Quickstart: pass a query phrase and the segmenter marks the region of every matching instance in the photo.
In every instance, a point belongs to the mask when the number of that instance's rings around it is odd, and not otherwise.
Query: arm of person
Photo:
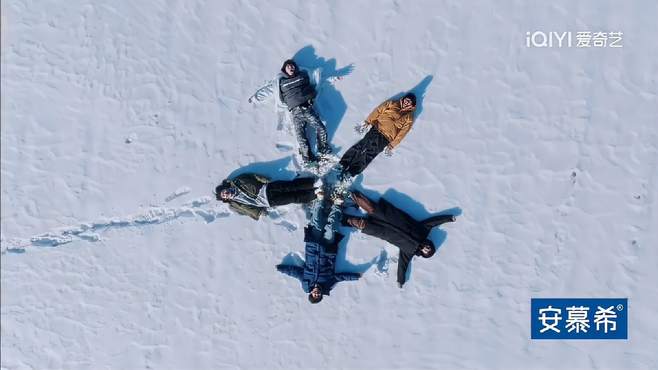
[[[277,87],[278,83],[277,79],[273,79],[268,81],[262,86],[256,90],[256,91],[248,100],[249,103],[261,103],[265,101],[270,96],[274,93]]]
[[[443,224],[448,222],[452,222],[456,221],[456,216],[452,215],[437,215],[439,216],[434,216],[426,219],[422,221],[422,223],[426,228],[430,229],[436,226],[439,226]]]
[[[254,176],[258,182],[262,183],[263,184],[267,184],[272,181],[271,180],[269,177],[262,175],[255,174]]]
[[[398,285],[399,283],[400,288],[405,284],[406,280],[406,276],[409,264],[413,256],[400,251],[398,262],[397,279]]]
[[[260,217],[264,209],[247,205],[242,204],[235,202],[229,202],[229,208],[237,213],[241,215],[248,216],[257,221]]]
[[[303,276],[303,268],[299,266],[289,265],[280,264],[276,266],[277,271],[278,271],[284,274],[288,275],[301,281]]]
[[[336,281],[340,282],[343,281],[355,281],[362,277],[362,274],[358,273],[350,272],[343,272],[341,273],[336,273],[335,276]]]
[[[383,113],[390,103],[390,101],[385,101],[372,111],[368,117],[366,118],[364,122],[371,125],[377,120],[378,120],[379,116]]]

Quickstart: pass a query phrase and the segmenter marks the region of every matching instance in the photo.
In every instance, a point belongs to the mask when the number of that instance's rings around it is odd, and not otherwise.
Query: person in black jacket
[[[277,94],[278,101],[290,112],[296,137],[298,141],[300,154],[305,165],[311,165],[319,160],[328,160],[331,156],[331,148],[328,142],[327,129],[320,119],[313,105],[317,92],[318,86],[314,86],[308,72],[299,68],[295,61],[288,59],[282,65],[281,72],[275,80],[270,81],[264,86],[258,89],[256,93],[250,98],[248,102],[257,102],[262,101],[272,94]],[[306,131],[310,127],[315,128],[317,143],[317,156],[312,153]]]
[[[351,196],[355,203],[367,213],[367,217],[343,216],[343,225],[355,227],[364,233],[384,240],[398,247],[400,251],[398,263],[397,278],[400,289],[406,281],[406,273],[411,259],[415,256],[421,256],[428,259],[433,256],[436,250],[432,241],[427,238],[432,228],[447,222],[453,222],[457,219],[452,215],[442,215],[431,217],[422,221],[417,221],[409,215],[382,198],[376,204],[358,192],[352,192]]]

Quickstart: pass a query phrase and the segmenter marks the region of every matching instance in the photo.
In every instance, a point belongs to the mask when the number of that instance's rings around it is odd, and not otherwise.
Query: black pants
[[[363,172],[373,159],[384,150],[389,143],[388,139],[383,135],[374,127],[372,127],[361,140],[351,147],[343,156],[340,161],[341,164],[345,173],[349,173],[351,176],[355,176]]]
[[[270,206],[279,206],[294,203],[307,203],[315,199],[316,197],[314,184],[317,179],[314,177],[305,177],[301,178],[297,178],[290,181],[276,181],[272,182],[267,185],[266,193]]]

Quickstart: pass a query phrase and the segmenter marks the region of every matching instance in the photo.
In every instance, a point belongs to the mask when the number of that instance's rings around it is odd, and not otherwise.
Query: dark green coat
[[[224,180],[223,185],[226,185],[237,188],[249,196],[255,198],[257,197],[260,190],[264,185],[270,182],[270,179],[264,176],[250,173],[246,173],[231,179]],[[234,201],[229,201],[229,207],[237,213],[248,216],[256,220],[266,211],[266,207],[258,207],[244,204]]]

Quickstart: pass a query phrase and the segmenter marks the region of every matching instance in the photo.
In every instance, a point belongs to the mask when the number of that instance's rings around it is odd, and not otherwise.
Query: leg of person
[[[267,190],[272,193],[283,192],[294,192],[300,190],[304,190],[313,189],[314,185],[317,180],[317,177],[299,177],[288,181],[282,180],[270,182],[267,186]]]
[[[327,131],[325,126],[322,122],[318,116],[316,111],[311,107],[306,112],[306,118],[308,125],[312,126],[316,131],[318,151],[319,154],[327,154],[331,153],[331,148],[329,147],[328,140]]]
[[[344,226],[358,228],[356,229],[362,230],[367,224],[368,219],[367,217],[355,216],[343,214],[341,218],[341,224]]]
[[[342,168],[342,173],[350,173],[352,167],[359,159],[360,155],[363,150],[364,144],[366,142],[369,132],[361,139],[355,144],[346,151],[339,162],[339,164]]]
[[[353,191],[351,195],[352,198],[359,208],[363,209],[366,213],[374,213],[375,211],[375,204],[369,199],[359,192]]]
[[[306,190],[311,190],[315,188],[315,184],[318,180],[318,177],[299,177],[289,181],[288,188],[293,191]]]
[[[286,205],[289,204],[303,204],[308,203],[316,199],[317,195],[313,189],[306,189],[302,190],[292,191],[279,192],[275,192],[268,195],[268,201],[271,207]]]
[[[306,121],[304,113],[300,107],[295,107],[291,112],[293,117],[293,121],[295,132],[299,147],[299,152],[305,162],[309,162],[313,159],[311,155],[308,139],[306,135]]]
[[[369,132],[364,139],[365,140],[363,148],[356,160],[353,162],[349,172],[352,176],[356,176],[365,170],[375,157],[383,151],[389,143],[387,139],[373,127]],[[371,133],[373,135],[367,135]]]
[[[325,227],[325,237],[328,241],[332,242],[336,234],[339,230],[341,220],[342,216],[342,207],[338,204],[333,203],[331,207],[327,220],[327,223]]]
[[[317,230],[321,235],[326,224],[327,218],[326,209],[327,211],[327,202],[323,200],[319,200],[313,203],[313,207],[311,213],[311,219],[308,225]]]

